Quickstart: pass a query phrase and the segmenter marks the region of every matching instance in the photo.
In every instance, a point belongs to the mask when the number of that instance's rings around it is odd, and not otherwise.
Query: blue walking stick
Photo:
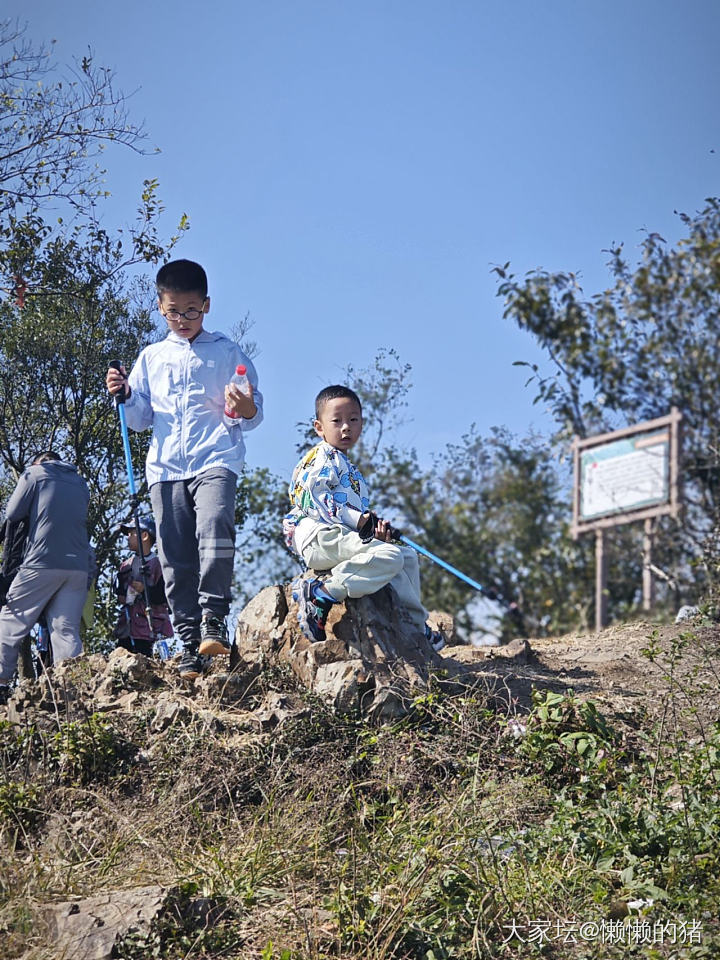
[[[525,630],[524,622],[522,614],[516,603],[506,601],[490,588],[486,588],[451,565],[412,540],[393,527],[392,532],[393,537],[429,559],[481,593],[486,598],[500,603],[506,610],[508,615],[520,630]]]
[[[131,506],[140,557],[140,569],[145,605],[145,614],[150,632],[150,637],[154,637],[151,606],[147,581],[138,508],[138,503],[126,417],[125,404],[125,390],[124,385],[122,390],[114,394],[115,407],[118,413],[125,457],[128,486],[131,497]],[[112,360],[108,366],[121,372],[122,366],[119,360]]]
[[[394,538],[405,544],[445,569],[487,597],[489,591],[484,587],[445,561],[433,554],[398,531],[393,528],[393,534]],[[493,594],[489,599],[497,599]]]

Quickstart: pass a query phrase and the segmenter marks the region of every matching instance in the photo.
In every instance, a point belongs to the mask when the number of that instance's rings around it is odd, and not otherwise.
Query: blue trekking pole
[[[119,418],[125,458],[129,492],[131,496],[131,506],[140,556],[140,569],[145,605],[145,614],[150,632],[150,637],[154,637],[152,614],[146,575],[146,569],[143,551],[141,530],[138,509],[138,500],[136,490],[125,408],[125,387],[114,395],[114,402]],[[121,372],[121,362],[113,359],[108,366]],[[159,645],[162,659],[166,659],[167,645]]]
[[[525,630],[523,616],[517,604],[513,602],[508,603],[493,590],[483,586],[454,567],[415,542],[393,527],[392,532],[393,538],[400,541],[458,578],[481,593],[486,598],[500,603],[506,610],[508,615],[520,630]]]

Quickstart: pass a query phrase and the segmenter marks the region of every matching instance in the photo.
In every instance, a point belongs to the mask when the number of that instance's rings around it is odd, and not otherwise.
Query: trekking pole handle
[[[124,388],[113,395],[113,399],[116,407],[120,404],[124,404],[126,399],[125,392],[125,386],[122,387]],[[121,373],[122,373],[122,365],[120,361],[116,359],[110,361],[109,367],[114,369]]]

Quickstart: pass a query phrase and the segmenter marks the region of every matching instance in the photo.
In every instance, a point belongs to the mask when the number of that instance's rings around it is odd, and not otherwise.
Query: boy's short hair
[[[53,450],[47,450],[36,455],[32,462],[35,465],[52,461],[59,462],[61,459],[59,455]]]
[[[342,385],[330,385],[319,392],[315,401],[315,418],[319,419],[323,408],[328,401],[341,398],[349,399],[353,401],[357,404],[362,415],[362,405],[358,396],[353,390],[346,386]]]
[[[180,259],[169,262],[161,267],[157,274],[156,281],[157,292],[160,296],[165,293],[199,293],[204,300],[207,296],[208,284],[206,272],[201,265],[193,261],[185,259]]]

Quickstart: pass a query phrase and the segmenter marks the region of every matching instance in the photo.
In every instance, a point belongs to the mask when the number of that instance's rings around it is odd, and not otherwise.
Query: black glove
[[[369,543],[374,539],[377,521],[378,519],[376,514],[370,511],[366,511],[359,518],[357,527],[357,531],[363,543]]]

